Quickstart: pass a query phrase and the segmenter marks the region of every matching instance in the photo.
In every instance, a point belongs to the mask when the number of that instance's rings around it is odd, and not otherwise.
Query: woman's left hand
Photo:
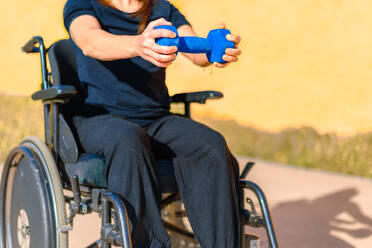
[[[225,37],[230,41],[231,41],[235,43],[235,48],[227,48],[224,55],[223,56],[223,60],[227,62],[228,63],[219,63],[215,62],[214,65],[215,66],[219,68],[223,68],[234,62],[237,62],[238,60],[238,56],[241,55],[241,51],[239,48],[239,44],[241,40],[241,38],[239,35],[229,34]],[[223,23],[219,25],[220,30],[221,29],[225,29],[226,27],[227,26]]]

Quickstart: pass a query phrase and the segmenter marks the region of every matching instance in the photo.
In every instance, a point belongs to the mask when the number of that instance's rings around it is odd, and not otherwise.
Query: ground
[[[247,177],[261,186],[265,192],[269,202],[280,245],[285,248],[353,248],[368,248],[372,246],[372,180],[313,170],[266,162],[254,159],[257,163]],[[70,234],[70,248],[76,248],[84,247],[98,239],[100,222],[97,214],[91,214],[87,216],[78,216],[74,223],[74,229]],[[246,228],[247,232],[259,233],[261,237],[265,236],[263,230]],[[240,157],[239,161],[242,166],[247,162],[248,158]]]

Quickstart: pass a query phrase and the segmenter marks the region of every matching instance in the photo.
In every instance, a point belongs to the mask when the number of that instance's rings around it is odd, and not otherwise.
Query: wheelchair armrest
[[[195,103],[199,103],[203,104],[205,103],[207,99],[218,99],[223,97],[223,93],[216,91],[199,91],[201,92],[196,92],[184,93],[176,94],[171,97],[171,102],[174,103],[188,103],[186,104]]]
[[[44,101],[51,100],[64,99],[69,98],[77,94],[77,91],[75,87],[69,85],[66,85],[62,86],[55,86],[45,89],[43,89],[32,94],[32,99],[35,100],[40,100]]]

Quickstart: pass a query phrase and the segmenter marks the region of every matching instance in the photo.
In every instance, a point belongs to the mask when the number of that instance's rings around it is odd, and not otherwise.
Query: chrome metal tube
[[[265,196],[264,193],[258,185],[250,181],[245,180],[241,180],[240,183],[242,187],[250,190],[255,193],[259,201],[259,202],[261,209],[262,214],[265,222],[265,227],[271,248],[279,248],[279,246],[277,240],[276,233],[273,225],[271,216],[268,204]]]
[[[103,192],[103,197],[107,200],[111,202],[113,204],[118,221],[118,223],[121,235],[122,246],[125,248],[132,248],[131,235],[130,229],[129,226],[129,220],[127,212],[124,201],[121,198],[121,197],[111,192]]]

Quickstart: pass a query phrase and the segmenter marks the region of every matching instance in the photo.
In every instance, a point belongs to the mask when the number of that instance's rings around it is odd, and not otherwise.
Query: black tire
[[[67,248],[68,244],[67,233],[61,232],[60,227],[64,226],[66,222],[66,212],[62,187],[59,174],[53,158],[45,144],[39,138],[31,137],[22,141],[19,147],[15,148],[10,154],[4,166],[0,188],[1,201],[0,208],[1,221],[0,232],[1,241],[0,246],[26,248],[30,247],[51,248]]]

